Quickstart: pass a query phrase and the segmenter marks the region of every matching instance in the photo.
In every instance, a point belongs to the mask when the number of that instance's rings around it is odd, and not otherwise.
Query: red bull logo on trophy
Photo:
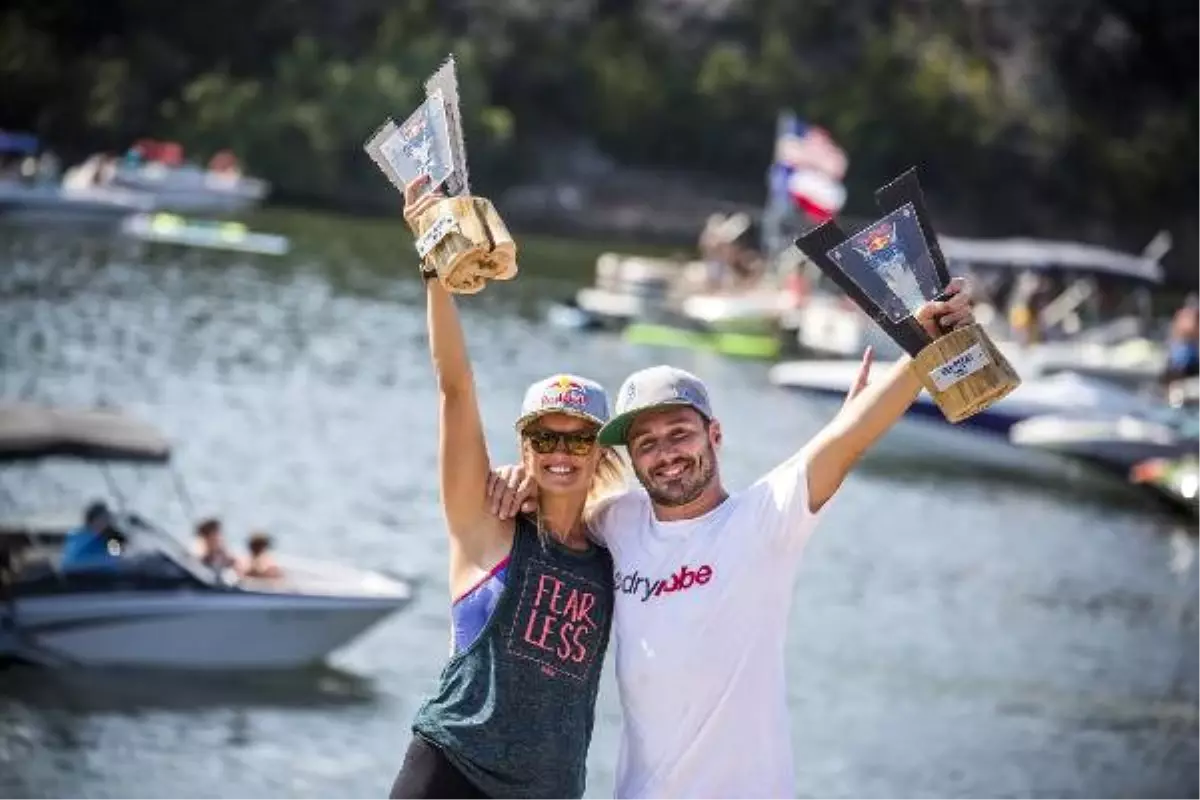
[[[889,222],[878,226],[859,236],[854,248],[869,259],[878,258],[886,250],[892,247],[895,241],[895,229],[894,224]]]
[[[925,296],[900,244],[895,223],[890,221],[879,225],[856,237],[852,245],[884,281],[910,314],[925,302]]]
[[[561,375],[552,381],[543,395],[542,402],[544,406],[557,405],[564,405],[584,408],[587,404],[587,395],[585,389],[576,381],[565,375]]]

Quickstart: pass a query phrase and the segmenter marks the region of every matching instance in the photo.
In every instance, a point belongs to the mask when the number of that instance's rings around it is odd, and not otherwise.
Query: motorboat
[[[644,318],[667,307],[669,298],[685,267],[671,260],[642,256],[633,256],[608,252],[600,255],[596,263],[594,284],[577,290],[574,306],[588,315],[596,326],[619,330],[634,320]]]
[[[189,220],[175,214],[160,212],[153,214],[135,214],[124,219],[121,224],[121,234],[141,242],[266,255],[285,255],[291,248],[287,236],[251,231],[243,223],[232,221],[200,220]]]
[[[808,297],[799,311],[795,337],[803,357],[829,360],[850,359],[860,355],[869,347],[882,359],[897,359],[902,353],[901,348],[877,325],[846,296],[827,291],[816,291]]]
[[[791,253],[783,254],[763,270],[749,241],[754,224],[749,215],[741,211],[727,216],[720,213],[711,214],[700,236],[700,251],[706,256],[699,259],[655,257],[646,255],[605,252],[597,258],[593,283],[577,291],[572,306],[591,316],[595,325],[618,329],[634,323],[678,327],[709,333],[772,337],[793,324],[793,313],[799,301],[797,290],[785,279],[795,258]],[[683,325],[661,318],[665,315],[676,317]],[[562,320],[577,323],[578,317],[574,314]],[[554,309],[557,314],[564,310],[561,306]]]
[[[1133,392],[1108,382],[1067,372],[1046,377],[1025,378],[1017,389],[988,408],[956,424],[949,424],[930,395],[923,391],[900,421],[871,449],[874,457],[935,460],[945,463],[969,464],[1000,471],[1060,477],[1069,460],[1057,453],[1018,447],[1009,439],[1009,431],[1020,421],[1039,416],[1068,412],[1144,416],[1151,415],[1161,407],[1162,399]],[[771,384],[796,392],[823,414],[832,416],[842,404],[858,373],[861,362],[849,360],[780,362],[767,373]],[[878,362],[871,367],[875,376],[886,373],[894,363]]]
[[[412,602],[416,588],[411,580],[344,565],[285,556],[278,558],[284,576],[276,579],[249,579],[207,568],[174,537],[133,511],[119,508],[113,513],[114,528],[120,535],[109,540],[109,551],[118,557],[105,567],[62,569],[61,554],[69,533],[80,521],[78,512],[29,513],[0,520],[0,659],[17,660],[49,667],[116,667],[194,670],[270,670],[295,668],[319,662]],[[170,443],[154,427],[113,410],[67,410],[28,405],[0,406],[0,463],[40,461],[57,457],[106,465],[112,461],[168,466]]]
[[[19,225],[57,225],[109,229],[118,227],[124,219],[134,214],[154,210],[154,197],[146,193],[109,185],[101,179],[105,162],[97,157],[83,170],[77,170],[71,180],[59,179],[57,158],[51,153],[44,152],[40,140],[32,134],[7,133],[0,130],[0,222]]]
[[[683,262],[651,257],[605,253],[597,259],[595,284],[579,289],[572,302],[551,304],[546,319],[556,326],[579,330],[592,329],[621,330],[626,341],[641,345],[702,350],[739,358],[775,359],[794,338],[796,294],[786,286],[777,285],[776,276],[766,276],[758,284],[743,288],[711,289],[711,265],[697,261]]]
[[[1065,413],[1032,417],[1015,424],[1010,431],[1010,440],[1019,446],[1054,452],[1089,462],[1123,475],[1139,462],[1156,458],[1174,459],[1197,451],[1200,447],[1200,425],[1195,414],[1164,407],[1160,412],[1148,416]]]
[[[22,225],[64,225],[88,227],[118,228],[126,218],[138,213],[151,212],[154,208],[154,199],[147,194],[103,186],[73,186],[47,181],[29,181],[18,179],[0,179],[0,222]]]
[[[119,164],[112,174],[112,185],[150,194],[159,209],[182,214],[235,214],[249,210],[261,204],[269,194],[270,185],[262,179],[244,176],[236,172],[217,172],[191,164],[169,165],[157,162],[134,164],[124,162]]]
[[[975,239],[941,236],[937,240],[952,273],[973,276],[980,296],[976,308],[976,318],[1023,376],[1038,376],[1071,371],[1134,387],[1160,375],[1165,364],[1165,347],[1152,334],[1150,291],[1164,281],[1160,258],[1170,248],[1170,237],[1160,234],[1137,255],[1083,243],[1028,239]],[[799,312],[798,341],[801,351],[815,358],[856,358],[870,345],[883,358],[899,356],[899,348],[842,293],[835,291],[812,264],[804,270],[815,288]],[[1052,272],[1062,280],[1060,288],[1038,315],[1044,337],[1032,342],[1021,341],[1009,327],[1002,311],[1006,295],[1017,294]]]

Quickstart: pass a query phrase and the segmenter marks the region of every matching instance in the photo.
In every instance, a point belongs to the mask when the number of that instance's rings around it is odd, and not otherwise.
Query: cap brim
[[[676,407],[685,407],[696,408],[695,404],[681,399],[679,400],[671,400],[634,409],[614,417],[600,429],[597,441],[603,446],[626,446],[628,430],[637,416],[644,413],[661,409]],[[704,414],[697,409],[698,413]]]
[[[603,426],[605,421],[591,414],[570,409],[556,408],[546,408],[525,414],[518,418],[515,424],[515,428],[519,434],[531,423],[537,419],[552,414],[560,414],[580,419],[594,424],[598,426]]]

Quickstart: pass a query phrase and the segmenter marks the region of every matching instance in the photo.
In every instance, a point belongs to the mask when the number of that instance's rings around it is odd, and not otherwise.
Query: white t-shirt
[[[795,781],[786,691],[784,650],[796,568],[802,548],[815,526],[817,516],[809,512],[804,458],[797,455],[699,519],[673,522],[657,522],[645,491],[624,493],[598,508],[591,527],[612,551],[616,572],[614,625],[616,673],[624,714],[615,793],[618,798],[654,797],[793,798]]]

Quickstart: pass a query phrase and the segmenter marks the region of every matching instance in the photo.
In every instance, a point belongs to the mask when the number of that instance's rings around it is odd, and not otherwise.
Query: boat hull
[[[337,597],[234,591],[109,592],[19,597],[12,606],[16,634],[9,633],[10,656],[48,666],[127,667],[202,670],[291,669],[317,662],[409,603],[407,594],[372,597]]]
[[[868,457],[875,460],[926,461],[943,465],[958,464],[1034,480],[1086,480],[1109,477],[1060,453],[1018,446],[1009,439],[1012,428],[1027,418],[1060,410],[1064,401],[1127,414],[1150,409],[1147,401],[1125,392],[1096,385],[1068,374],[1040,381],[1028,381],[1004,399],[980,413],[955,424],[949,424],[931,398],[922,392],[907,412],[871,450]],[[776,385],[797,392],[806,402],[818,405],[824,415],[831,416],[841,406],[859,365],[853,362],[802,362],[784,362],[772,368],[769,379]],[[887,370],[890,365],[877,364],[872,370],[876,375]]]
[[[1175,458],[1197,451],[1197,440],[1180,438],[1167,426],[1150,421],[1128,417],[1118,418],[1100,418],[1048,416],[1031,418],[1015,425],[1009,434],[1012,441],[1022,447],[1046,451],[1090,462],[1124,476],[1136,463],[1153,458]]]

